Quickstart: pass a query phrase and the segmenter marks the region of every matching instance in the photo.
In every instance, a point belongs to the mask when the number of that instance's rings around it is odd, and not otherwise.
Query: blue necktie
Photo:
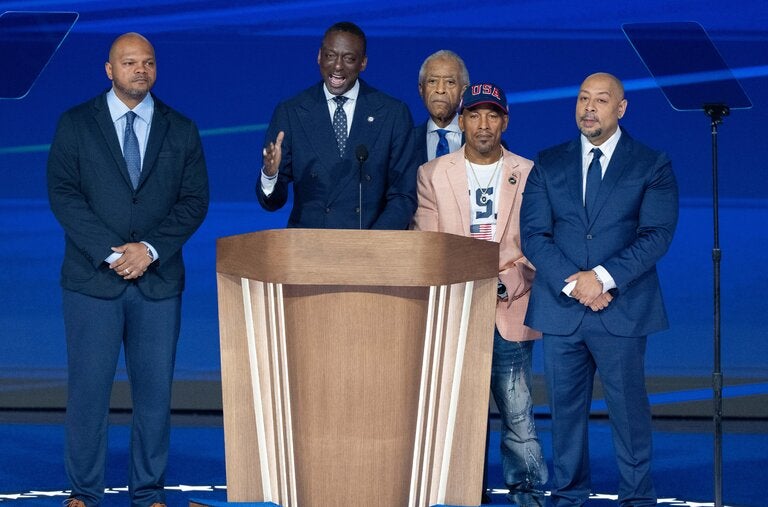
[[[335,96],[333,99],[337,105],[333,115],[332,125],[337,142],[339,156],[343,158],[347,140],[347,117],[343,107],[348,98],[343,96]]]
[[[585,206],[588,218],[593,210],[596,198],[602,179],[602,167],[600,161],[602,154],[601,150],[598,148],[593,148],[591,151],[593,157],[587,171],[585,198]]]
[[[139,147],[138,140],[133,128],[133,121],[137,115],[132,110],[125,114],[126,120],[126,124],[123,141],[123,146],[124,156],[132,184],[134,189],[138,186],[141,170],[141,157]]]
[[[443,129],[437,129],[436,131],[439,137],[436,152],[436,158],[447,154],[450,152],[449,147],[448,141],[446,136],[449,130]]]

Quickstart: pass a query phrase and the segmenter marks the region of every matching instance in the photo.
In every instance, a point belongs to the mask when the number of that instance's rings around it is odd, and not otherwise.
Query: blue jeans
[[[533,341],[517,342],[508,341],[501,337],[497,330],[494,336],[494,342],[491,377],[491,391],[501,416],[501,445],[502,465],[505,482],[510,491],[508,499],[522,507],[531,507],[544,505],[543,485],[548,481],[548,470],[535,429],[531,391]]]

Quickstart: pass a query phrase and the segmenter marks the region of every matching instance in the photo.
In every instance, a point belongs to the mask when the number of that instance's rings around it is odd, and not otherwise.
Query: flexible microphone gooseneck
[[[355,154],[356,158],[359,163],[359,208],[359,229],[362,229],[362,216],[363,212],[362,203],[362,191],[363,169],[363,163],[367,160],[368,156],[368,150],[366,146],[361,144],[357,146],[355,150]]]

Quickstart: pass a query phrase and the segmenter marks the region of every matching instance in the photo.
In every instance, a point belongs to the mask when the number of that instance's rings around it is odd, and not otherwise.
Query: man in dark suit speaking
[[[73,490],[64,505],[75,507],[98,505],[103,496],[110,394],[121,345],[124,349],[133,406],[132,432],[128,484],[132,506],[164,506],[164,480],[169,448],[171,387],[180,322],[181,294],[184,287],[184,269],[181,248],[206,217],[209,199],[207,172],[199,133],[194,123],[149,94],[157,76],[153,45],[138,33],[127,33],[114,40],[105,68],[113,88],[62,114],[49,154],[47,175],[50,205],[65,233],[65,252],[61,275],[68,364],[65,467]]]
[[[288,222],[288,227],[367,229],[407,229],[416,208],[416,164],[411,134],[412,118],[406,105],[369,86],[357,77],[367,66],[365,33],[353,23],[339,22],[326,30],[317,58],[322,81],[277,106],[266,133],[261,174],[256,186],[256,194],[263,208],[272,212],[282,207],[288,200],[288,184],[293,183],[293,206]]]
[[[576,104],[576,121],[582,135],[577,139],[540,152],[525,186],[521,214],[521,237],[523,253],[537,268],[525,324],[543,332],[544,363],[552,416],[553,466],[552,502],[556,507],[584,505],[591,491],[588,446],[588,420],[595,371],[599,372],[605,394],[621,481],[618,489],[620,506],[644,507],[657,505],[651,474],[651,414],[645,386],[644,361],[647,335],[668,327],[656,266],[671,244],[678,217],[678,189],[669,158],[631,138],[617,123],[628,107],[621,82],[611,74],[600,73],[589,76],[581,85]]]

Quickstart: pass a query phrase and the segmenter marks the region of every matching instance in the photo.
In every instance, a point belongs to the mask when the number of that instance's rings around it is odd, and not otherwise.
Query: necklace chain
[[[481,192],[480,201],[481,204],[486,204],[489,199],[488,194],[488,190],[491,186],[495,179],[499,168],[503,160],[503,150],[500,157],[497,161],[496,165],[487,185],[486,185],[484,189],[480,183],[473,165],[471,161],[467,157],[466,159],[478,188]]]

